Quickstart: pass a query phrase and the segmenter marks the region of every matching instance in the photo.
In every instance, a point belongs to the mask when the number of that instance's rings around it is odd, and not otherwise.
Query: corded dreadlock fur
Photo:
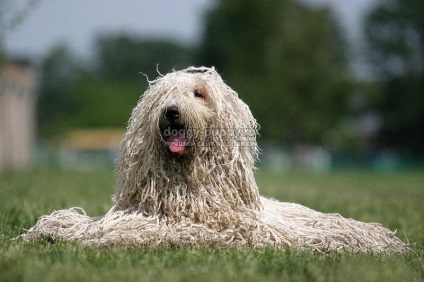
[[[198,245],[203,244],[218,244],[257,247],[272,246],[283,248],[288,247],[324,252],[341,250],[371,252],[404,252],[409,248],[390,231],[378,224],[360,222],[337,215],[320,213],[300,205],[275,201],[260,196],[254,177],[255,164],[258,154],[256,139],[258,126],[248,107],[229,86],[225,84],[214,68],[190,68],[184,70],[172,72],[153,81],[132,112],[127,131],[121,144],[117,167],[116,191],[113,200],[113,205],[105,217],[91,218],[82,210],[76,208],[56,211],[40,218],[37,224],[20,237],[26,240],[37,240],[47,236],[54,239],[75,240],[92,245],[156,246],[170,243]]]

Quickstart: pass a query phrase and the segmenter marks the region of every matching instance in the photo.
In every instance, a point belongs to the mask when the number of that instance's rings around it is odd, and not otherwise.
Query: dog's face
[[[171,90],[161,94],[163,99],[159,107],[160,109],[159,124],[160,136],[164,145],[164,149],[171,157],[184,157],[192,155],[203,146],[205,146],[206,133],[211,124],[216,112],[210,92],[206,81],[200,78],[194,73],[190,73],[183,77]]]
[[[253,165],[253,160],[257,154],[256,138],[257,126],[248,106],[239,98],[236,92],[226,85],[219,75],[214,69],[202,67],[198,68],[191,67],[184,70],[170,73],[151,82],[148,88],[133,111],[128,129],[122,145],[122,152],[131,152],[135,162],[143,156],[149,156],[154,155],[156,159],[166,160],[171,159],[173,163],[177,160],[185,161],[200,156],[215,158],[212,156],[226,155],[235,156],[240,155]]]

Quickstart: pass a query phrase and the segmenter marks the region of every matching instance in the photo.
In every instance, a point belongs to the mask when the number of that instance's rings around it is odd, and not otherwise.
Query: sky
[[[202,19],[207,8],[214,3],[209,0],[180,0],[176,1],[166,0],[126,0],[122,1],[112,0],[40,0],[28,14],[24,21],[12,30],[7,31],[5,37],[5,48],[8,53],[40,55],[46,52],[60,41],[69,44],[72,50],[83,54],[87,53],[92,46],[95,35],[102,32],[118,32],[124,30],[132,33],[150,36],[171,38],[187,44],[195,43],[200,37],[202,32]],[[14,0],[16,8],[22,6],[29,0]]]
[[[78,54],[85,55],[89,54],[96,34],[107,32],[112,32],[126,31],[144,36],[172,38],[184,44],[194,44],[200,40],[203,29],[204,13],[214,5],[214,0],[126,0],[122,1],[112,0],[12,0],[11,10],[20,10],[30,1],[34,1],[36,4],[21,23],[12,29],[3,32],[3,43],[7,54],[37,56],[46,54],[53,46],[61,42],[69,44],[72,50]],[[300,0],[318,6],[331,6],[348,36],[354,42],[360,37],[361,19],[364,13],[379,0],[356,0],[352,1],[340,0]]]

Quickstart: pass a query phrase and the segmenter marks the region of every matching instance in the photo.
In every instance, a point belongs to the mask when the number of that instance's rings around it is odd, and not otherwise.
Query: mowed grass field
[[[411,253],[400,255],[335,253],[323,255],[297,251],[293,249],[280,250],[269,248],[253,250],[248,248],[228,248],[215,246],[201,247],[173,246],[153,249],[99,248],[89,247],[74,243],[59,242],[52,244],[47,242],[23,243],[12,239],[35,223],[38,217],[58,209],[80,206],[91,216],[102,215],[109,209],[114,188],[114,176],[112,171],[99,171],[83,172],[40,169],[27,172],[0,174],[0,281],[203,281],[414,281],[424,281],[424,172],[399,172],[387,174],[358,171],[349,171],[326,174],[312,174],[301,172],[279,174],[263,171],[257,172],[257,180],[262,194],[285,201],[296,202],[324,212],[334,212],[366,222],[379,222],[397,233],[402,240],[413,243]]]

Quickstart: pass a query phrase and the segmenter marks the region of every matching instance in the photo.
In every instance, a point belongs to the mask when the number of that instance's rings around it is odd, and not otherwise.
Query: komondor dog
[[[89,245],[160,246],[168,244],[186,244],[190,245],[213,244],[256,247],[269,246],[312,250],[322,252],[343,250],[373,252],[404,252],[409,247],[398,239],[395,234],[379,224],[362,222],[344,218],[337,214],[324,214],[297,204],[280,202],[260,196],[254,177],[255,162],[258,155],[256,140],[258,126],[248,107],[230,87],[226,85],[214,69],[191,67],[181,71],[175,71],[150,82],[150,86],[133,111],[128,128],[121,145],[117,168],[116,191],[113,198],[113,206],[106,215],[96,218],[88,217],[82,209],[76,208],[56,211],[40,218],[36,225],[21,236],[25,240],[35,240],[45,238],[52,240],[76,240]]]

